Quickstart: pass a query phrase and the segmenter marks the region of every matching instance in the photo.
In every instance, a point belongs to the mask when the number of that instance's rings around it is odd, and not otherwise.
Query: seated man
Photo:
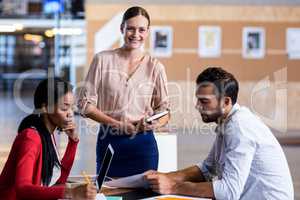
[[[268,127],[246,107],[241,107],[236,103],[238,94],[238,83],[233,75],[220,68],[208,68],[199,75],[196,82],[197,86],[196,94],[197,100],[197,107],[204,122],[213,122],[217,123],[216,134],[216,138],[212,148],[207,158],[201,163],[179,171],[167,173],[161,173],[153,171],[148,171],[145,176],[153,190],[162,194],[177,194],[222,199],[236,199],[251,200],[255,199],[259,200],[266,199],[290,200],[294,199],[294,194],[292,181],[287,161],[280,145]]]

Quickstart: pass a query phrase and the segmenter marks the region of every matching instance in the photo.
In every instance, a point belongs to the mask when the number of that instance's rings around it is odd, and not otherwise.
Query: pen
[[[90,177],[84,172],[86,171],[82,171],[81,173],[85,179],[85,180],[87,184],[91,184]]]

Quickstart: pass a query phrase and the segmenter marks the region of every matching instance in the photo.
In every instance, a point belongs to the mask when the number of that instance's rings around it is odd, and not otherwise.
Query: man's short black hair
[[[239,86],[238,82],[232,74],[226,71],[219,67],[209,67],[199,74],[196,80],[196,83],[198,87],[202,85],[213,84],[218,91],[216,92],[221,95],[218,97],[221,98],[225,96],[230,97],[232,101],[232,106],[236,103],[238,95]]]

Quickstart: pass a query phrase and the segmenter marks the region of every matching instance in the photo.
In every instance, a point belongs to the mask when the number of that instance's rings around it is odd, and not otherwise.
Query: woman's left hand
[[[136,127],[139,133],[140,132],[141,132],[153,130],[157,129],[159,126],[159,122],[158,120],[154,120],[150,123],[147,123],[145,119],[146,118],[143,118],[136,123],[137,124]]]

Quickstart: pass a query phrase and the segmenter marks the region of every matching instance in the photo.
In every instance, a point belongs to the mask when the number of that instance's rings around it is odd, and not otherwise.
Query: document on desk
[[[99,193],[96,195],[96,199],[94,200],[107,200],[105,196],[101,193]]]
[[[160,195],[162,196],[158,196],[149,198],[141,199],[144,200],[210,200],[212,199],[204,198],[199,198],[191,197],[176,195]]]
[[[140,174],[139,174],[122,178],[114,179],[113,180],[104,182],[104,187],[122,188],[148,188],[148,184],[146,180],[144,178],[144,173]]]

